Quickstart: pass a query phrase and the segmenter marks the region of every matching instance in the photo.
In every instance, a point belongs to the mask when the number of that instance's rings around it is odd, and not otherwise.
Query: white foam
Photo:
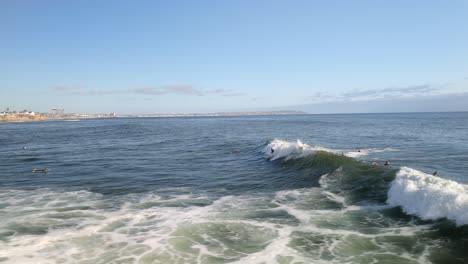
[[[321,187],[325,189],[328,188],[329,184],[329,180],[330,181],[328,177],[329,174],[328,173],[323,175],[319,178],[319,184]],[[336,170],[342,170],[342,167],[340,167]]]
[[[208,257],[221,258],[239,263],[284,263],[286,258],[291,263],[301,262],[308,263],[327,263],[318,257],[302,250],[300,246],[291,245],[294,239],[301,238],[301,233],[315,233],[334,243],[346,242],[346,237],[351,235],[372,239],[376,237],[388,235],[413,236],[420,231],[419,227],[403,227],[395,226],[384,228],[377,234],[366,234],[352,228],[352,217],[346,215],[347,211],[332,209],[314,209],[310,204],[325,199],[341,202],[341,198],[315,187],[280,191],[273,194],[262,194],[239,196],[226,196],[218,198],[192,194],[177,194],[166,196],[156,193],[115,197],[96,194],[87,191],[71,192],[59,192],[50,190],[20,191],[16,190],[0,192],[0,199],[4,204],[2,210],[6,216],[0,224],[0,231],[11,228],[10,224],[20,222],[26,225],[40,224],[48,228],[45,234],[17,234],[10,236],[4,241],[0,240],[0,258],[8,258],[3,263],[163,263],[209,263]],[[298,222],[268,214],[257,217],[260,211],[283,210],[300,221]],[[77,217],[67,218],[53,218],[56,224],[37,221],[47,220],[51,214],[66,215],[71,212]],[[241,245],[245,243],[255,246],[264,245],[253,251],[246,251]],[[331,251],[334,263],[343,263],[343,257]],[[196,204],[201,199],[212,201],[205,206],[190,205],[190,200]],[[327,242],[318,246],[328,252],[331,245]]]
[[[346,206],[345,199],[344,197],[338,195],[327,191],[323,191],[322,193],[330,200],[343,205],[344,206]]]
[[[271,160],[277,160],[275,159],[285,158],[286,160],[291,159],[299,158],[311,155],[318,151],[324,151],[333,153],[337,154],[342,153],[347,157],[356,158],[369,155],[375,153],[389,152],[398,151],[398,149],[392,148],[382,148],[384,149],[372,148],[360,149],[359,151],[355,151],[335,150],[318,146],[313,146],[306,144],[299,140],[293,141],[287,141],[278,139],[274,139],[263,149],[263,153]]]
[[[375,148],[368,148],[366,149],[361,149],[358,151],[349,151],[344,153],[344,155],[349,157],[356,158],[369,155],[373,153],[378,153],[394,151],[398,151],[398,149],[390,148],[379,149]]]
[[[278,256],[290,256],[292,259],[290,263],[297,263],[306,262],[307,260],[299,255],[296,250],[288,246],[291,239],[291,234],[293,229],[289,227],[286,227],[279,229],[277,238],[273,239],[265,249],[261,251],[249,255],[233,263],[279,263],[277,259]]]
[[[402,167],[397,174],[388,192],[388,198],[387,202],[391,205],[396,206],[401,206],[404,212],[409,214],[414,215],[426,220],[434,220],[442,218],[446,218],[452,220],[459,226],[468,224],[468,191],[467,187],[454,181],[441,178],[427,174],[417,170],[406,167]]]
[[[155,194],[145,195],[139,198],[131,196],[122,198],[116,208],[107,206],[104,210],[99,208],[101,203],[113,203],[118,201],[106,201],[104,196],[94,194],[86,191],[61,193],[48,190],[42,190],[37,192],[15,191],[0,194],[6,204],[5,212],[10,216],[0,225],[0,231],[10,229],[11,224],[19,221],[26,226],[34,226],[36,221],[46,229],[51,224],[43,222],[51,213],[64,214],[69,212],[78,213],[86,213],[91,216],[74,218],[54,219],[57,223],[44,234],[17,234],[10,236],[6,242],[0,240],[0,244],[5,250],[0,250],[0,258],[7,258],[6,263],[49,263],[53,262],[72,263],[83,261],[92,263],[101,262],[117,262],[118,258],[133,258],[134,262],[165,259],[170,263],[180,261],[187,262],[191,259],[197,259],[199,263],[204,263],[203,259],[207,257],[225,257],[223,251],[234,251],[236,247],[232,248],[220,240],[224,236],[217,232],[216,225],[234,232],[230,238],[245,237],[252,239],[266,239],[278,232],[280,225],[263,222],[242,220],[236,217],[230,220],[233,215],[225,211],[226,207],[244,207],[243,203],[250,200],[232,196],[227,196],[217,199],[201,196],[180,194],[165,198]],[[193,206],[171,207],[175,201],[195,200],[210,199],[212,203],[206,206]],[[181,243],[191,244],[190,248],[178,248]],[[155,202],[154,206],[139,206]],[[237,258],[244,256],[243,252],[238,252]],[[60,211],[65,207],[70,209],[65,212]],[[79,207],[85,203],[89,208]],[[204,240],[203,242],[193,240],[193,238]],[[196,238],[199,232],[201,238]],[[249,233],[256,233],[250,237]],[[179,242],[172,241],[179,238]]]
[[[333,150],[317,146],[311,146],[307,144],[303,143],[299,140],[295,142],[276,139],[271,142],[264,148],[263,152],[269,160],[274,160],[282,158],[285,158],[286,160],[304,157],[309,155],[313,155],[317,151],[335,152]]]

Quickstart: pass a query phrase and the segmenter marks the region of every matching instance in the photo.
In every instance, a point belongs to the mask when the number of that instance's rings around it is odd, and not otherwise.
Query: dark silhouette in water
[[[41,169],[36,169],[36,168],[31,171],[34,173],[48,173],[48,169],[47,168]]]
[[[384,164],[384,166],[389,166],[390,165],[388,160],[386,160]]]
[[[436,176],[438,173],[437,171],[434,171],[432,175]]]

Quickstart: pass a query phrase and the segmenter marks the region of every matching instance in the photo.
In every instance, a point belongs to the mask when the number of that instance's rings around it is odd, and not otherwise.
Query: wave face
[[[284,141],[275,139],[264,148],[263,152],[267,158],[273,161],[280,159],[289,163],[292,167],[305,168],[317,175],[327,175],[319,180],[322,186],[326,185],[328,190],[340,195],[345,196],[348,201],[353,204],[363,204],[384,203],[387,198],[387,192],[390,182],[394,179],[396,170],[384,167],[375,167],[368,163],[360,161],[326,148],[315,146],[310,146],[299,141],[293,142]],[[271,149],[274,150],[272,154]]]
[[[341,226],[335,220],[341,222],[344,215],[364,214],[364,219],[358,217],[360,223],[356,222],[349,223],[354,229],[361,225],[368,226],[380,226],[374,231],[383,233],[388,232],[393,233],[394,239],[408,242],[408,237],[418,237],[418,243],[426,240],[427,245],[421,253],[429,256],[438,243],[434,243],[433,238],[442,235],[457,238],[449,241],[450,247],[461,250],[465,244],[468,233],[468,191],[467,187],[454,181],[430,175],[407,167],[395,168],[383,166],[372,166],[371,162],[360,161],[353,158],[376,153],[397,150],[388,148],[384,149],[362,150],[355,155],[321,147],[308,145],[298,141],[286,141],[275,139],[264,147],[263,152],[266,158],[279,165],[302,170],[314,174],[319,173],[323,174],[319,179],[321,194],[328,199],[328,203],[334,203],[336,207],[340,209],[343,215],[336,215],[337,219],[327,221],[333,226]],[[293,208],[288,208],[287,212],[304,223],[311,223],[311,216]],[[423,263],[439,262],[436,257],[419,257],[418,259],[408,260],[401,259],[396,262]],[[402,225],[409,227],[410,233],[401,230],[397,231],[388,230]],[[299,191],[290,191],[286,197],[299,194]],[[379,217],[372,216],[376,211]],[[309,200],[311,204],[318,200]],[[372,246],[379,246],[378,242]]]
[[[320,179],[319,184],[332,194],[343,198],[349,205],[380,205],[385,203],[391,206],[400,206],[405,213],[416,216],[424,220],[436,220],[444,218],[451,220],[459,226],[468,224],[468,192],[467,187],[456,182],[427,174],[407,167],[396,169],[384,167],[375,167],[368,163],[356,160],[348,156],[326,148],[304,144],[300,141],[291,142],[275,139],[263,149],[263,153],[272,161],[280,159],[305,167],[313,168],[324,174]],[[362,151],[363,155],[367,155],[369,151]],[[379,152],[386,150],[373,150]]]
[[[436,220],[442,218],[446,218],[454,221],[458,226],[468,224],[468,191],[467,187],[454,181],[440,178],[406,167],[402,167],[398,172],[395,179],[391,184],[388,194],[388,204],[395,206],[401,206],[404,212],[409,214],[414,215],[426,220]]]

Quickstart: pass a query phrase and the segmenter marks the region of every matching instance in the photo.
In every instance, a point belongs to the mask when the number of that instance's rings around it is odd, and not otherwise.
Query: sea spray
[[[295,142],[286,141],[275,139],[266,146],[263,151],[266,156],[271,160],[275,160],[283,158],[287,160],[290,159],[295,159],[300,158],[311,155],[318,151],[334,152],[330,149],[317,146],[312,146],[302,143],[299,139]]]
[[[440,178],[432,175],[427,174],[417,170],[406,167],[402,167],[398,172],[395,179],[391,184],[388,194],[388,198],[387,202],[391,205],[397,206],[401,206],[404,212],[408,214],[415,215],[425,220],[434,220],[442,218],[446,218],[453,221],[459,226],[468,224],[468,192],[467,187],[454,181]]]

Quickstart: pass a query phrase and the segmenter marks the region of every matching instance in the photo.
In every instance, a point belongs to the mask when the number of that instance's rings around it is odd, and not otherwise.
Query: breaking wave
[[[265,156],[272,161],[279,160],[303,167],[308,167],[313,171],[322,175],[319,180],[320,186],[326,190],[329,196],[351,206],[369,205],[374,206],[386,205],[392,207],[400,206],[404,213],[416,216],[424,220],[449,219],[459,226],[468,224],[468,187],[454,181],[441,178],[407,167],[396,168],[388,167],[376,167],[363,161],[354,160],[361,154],[338,154],[337,151],[317,146],[310,146],[298,140],[294,142],[275,139],[263,149]],[[373,152],[395,151],[391,148],[380,150],[375,149],[369,150],[360,150],[363,156]]]
[[[390,205],[399,206],[408,214],[415,215],[425,220],[436,220],[442,218],[446,218],[453,221],[458,225],[464,225],[468,224],[468,190],[467,186],[458,183],[454,181],[441,178],[421,172],[417,170],[406,167],[402,167],[398,172],[395,179],[391,184],[388,194],[388,202]]]
[[[274,160],[283,158],[286,159],[295,159],[304,157],[315,153],[318,151],[325,151],[331,153],[337,154],[341,154],[348,157],[355,158],[370,155],[374,153],[393,152],[399,150],[394,148],[385,148],[381,149],[375,148],[368,148],[350,151],[342,150],[335,150],[318,146],[313,146],[306,144],[299,140],[293,141],[286,141],[277,139],[273,139],[263,150],[264,153],[269,159]]]
[[[0,225],[0,263],[261,263],[462,263],[467,258],[465,253],[467,235],[468,189],[462,184],[430,175],[410,168],[375,167],[365,161],[360,161],[336,151],[295,141],[274,140],[261,148],[273,169],[278,165],[285,169],[279,177],[288,177],[295,174],[305,174],[307,180],[316,180],[316,185],[267,192],[229,193],[194,192],[188,187],[161,189],[148,193],[134,193],[122,195],[108,195],[91,192],[44,189],[28,190],[0,189],[0,210],[2,214]],[[447,224],[444,232],[455,234],[452,238],[435,228],[438,223]],[[457,257],[461,262],[449,262]],[[465,227],[456,227],[451,221]],[[435,224],[422,220],[434,220]],[[258,159],[264,166],[266,161]]]
[[[314,154],[315,152],[319,151],[334,152],[330,149],[324,148],[317,146],[312,146],[302,143],[299,139],[295,142],[283,141],[284,140],[275,139],[264,148],[263,152],[265,153],[266,157],[272,160],[275,160],[283,158],[287,160],[290,159],[295,159],[303,157]]]

